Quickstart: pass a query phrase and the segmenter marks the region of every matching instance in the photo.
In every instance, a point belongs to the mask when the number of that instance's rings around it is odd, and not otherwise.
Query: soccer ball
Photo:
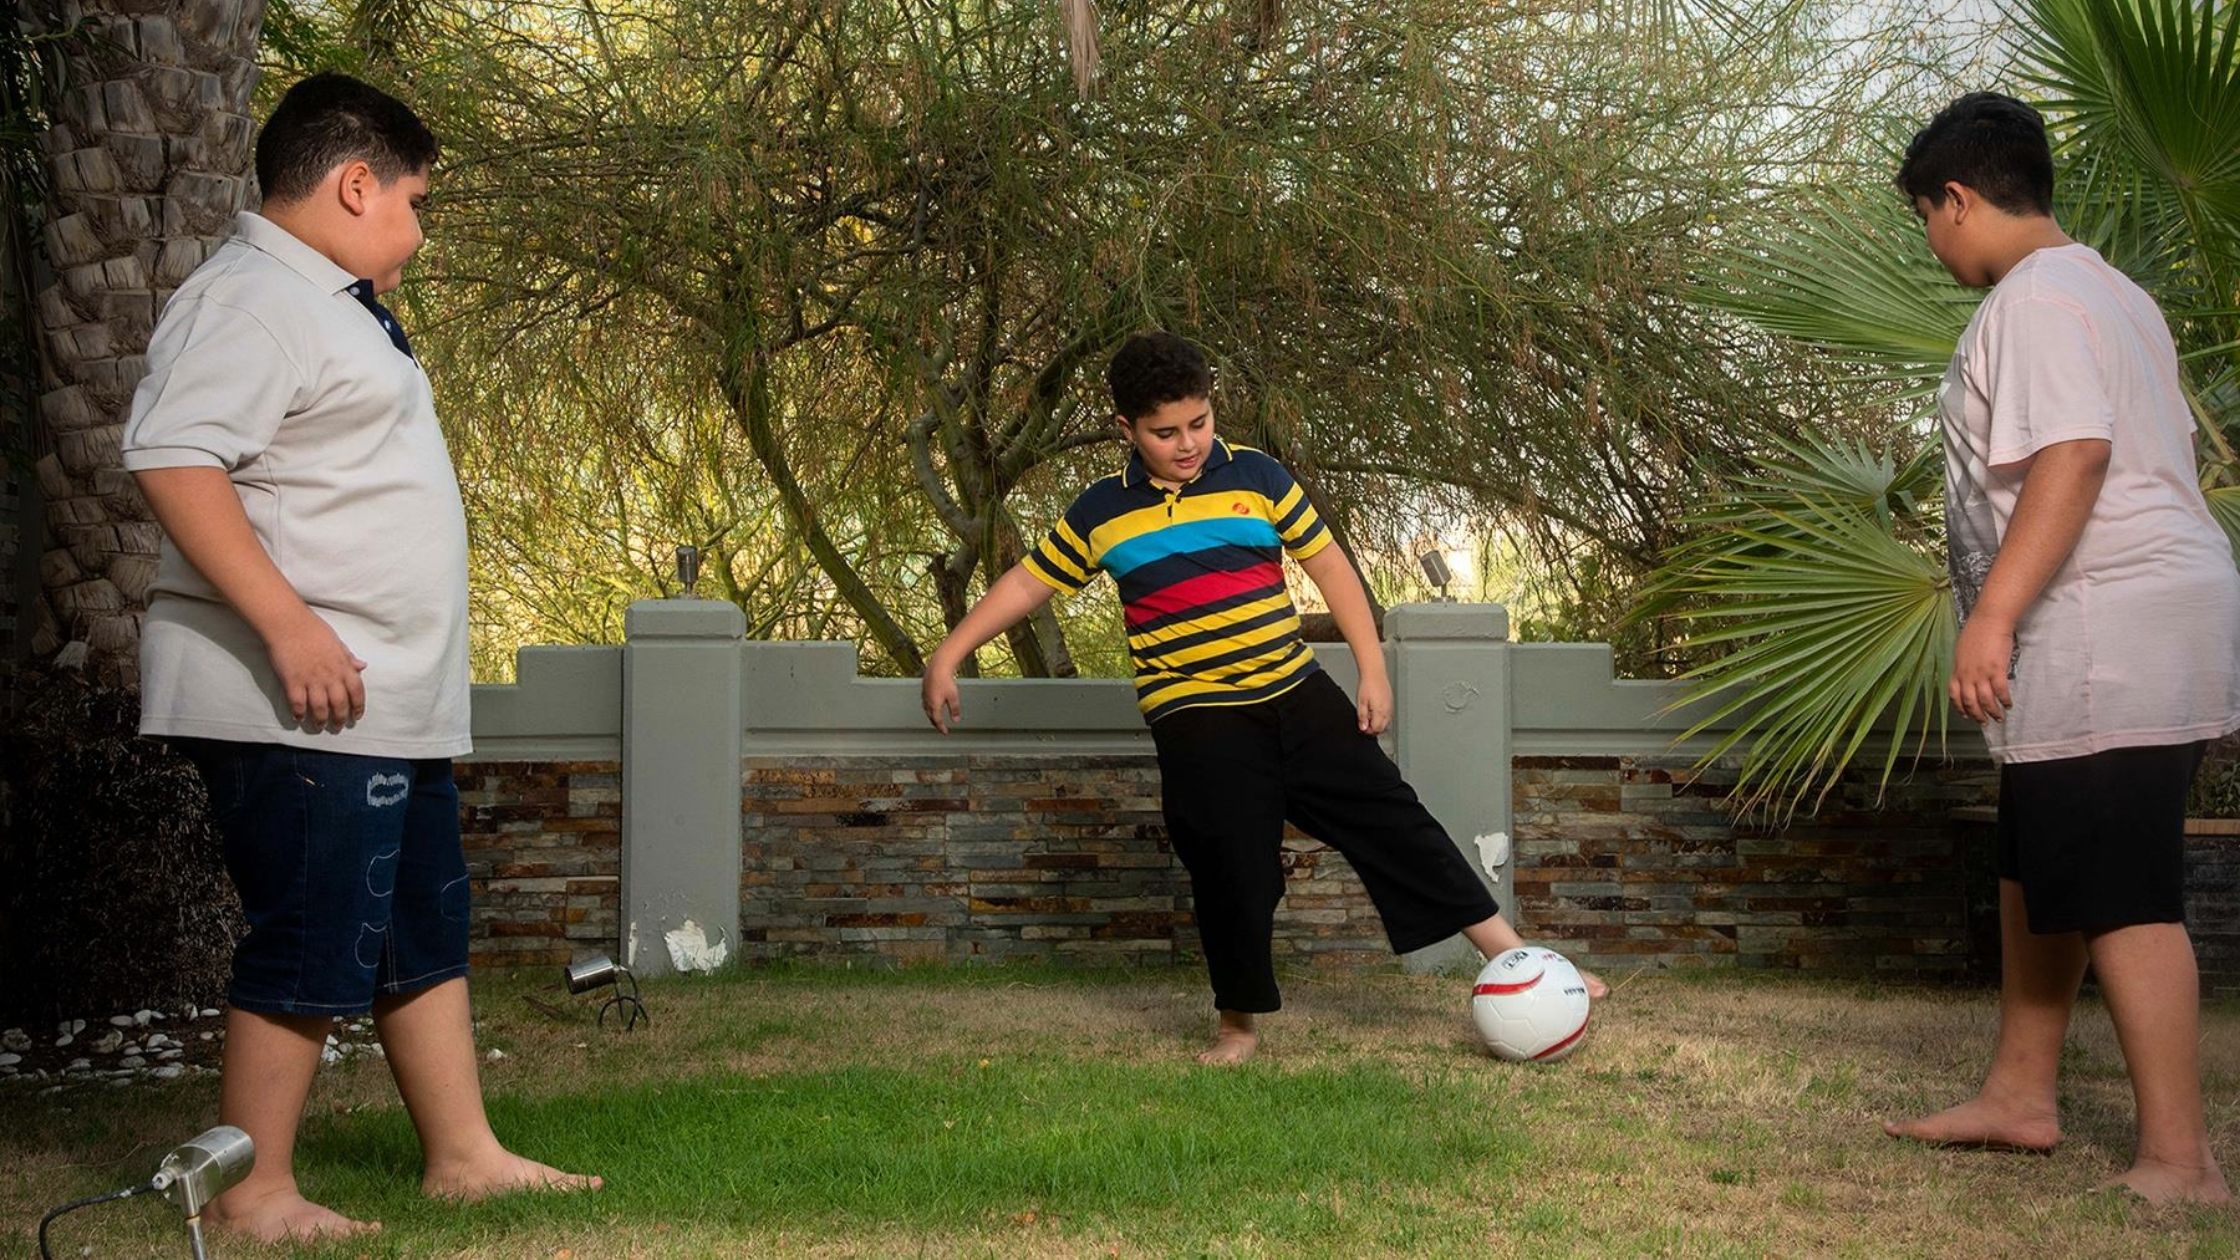
[[[1590,1002],[1585,984],[1573,964],[1553,950],[1529,947],[1509,951],[1489,961],[1477,977],[1472,1002],[1473,1020],[1492,1053],[1505,1060],[1550,1062],[1568,1056],[1583,1042],[1590,1019]]]

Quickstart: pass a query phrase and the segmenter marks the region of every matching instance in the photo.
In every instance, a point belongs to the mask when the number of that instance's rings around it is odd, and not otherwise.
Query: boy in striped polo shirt
[[[1197,346],[1169,333],[1130,337],[1108,369],[1118,424],[1133,448],[1126,470],[1087,487],[1031,555],[1005,573],[932,654],[921,688],[926,716],[944,734],[961,714],[955,671],[972,652],[1061,593],[1081,589],[1100,571],[1110,573],[1121,591],[1139,705],[1150,724],[1162,774],[1164,814],[1173,844],[1191,877],[1195,913],[1220,1018],[1202,1062],[1241,1063],[1257,1050],[1256,1016],[1281,1006],[1270,950],[1275,909],[1286,887],[1279,846],[1286,820],[1339,850],[1362,878],[1397,953],[1423,948],[1461,932],[1488,957],[1523,945],[1473,871],[1376,742],[1392,714],[1392,693],[1367,597],[1353,569],[1291,475],[1269,455],[1215,437],[1209,366]],[[1360,667],[1359,700],[1350,700],[1314,660],[1287,592],[1281,558],[1288,552],[1320,590]],[[1586,977],[1594,998],[1608,992],[1598,978]]]

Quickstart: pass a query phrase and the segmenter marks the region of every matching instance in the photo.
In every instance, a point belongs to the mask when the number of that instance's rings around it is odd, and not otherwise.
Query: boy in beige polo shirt
[[[1982,92],[1955,101],[1913,139],[1896,180],[1923,222],[1931,250],[1961,284],[1991,289],[1960,339],[1941,394],[1952,576],[1963,619],[1949,688],[1954,703],[1978,723],[2001,766],[1999,857],[2003,958],[2000,1034],[1991,1069],[1976,1098],[1940,1113],[1888,1127],[1894,1135],[1941,1143],[2049,1150],[2060,1140],[2055,1081],[2071,1008],[2088,964],[2096,975],[2119,1036],[2138,1106],[2136,1159],[2117,1183],[2153,1201],[2226,1202],[2230,1197],[2206,1131],[2197,1060],[2199,974],[2184,920],[2184,806],[2206,742],[2240,727],[2240,571],[2199,487],[2190,414],[2168,325],[2150,297],[2090,248],[2068,239],[2050,213],[2054,170],[2042,118],[2010,98]]]
[[[304,1199],[292,1171],[294,1137],[333,1017],[370,1011],[424,1151],[426,1193],[465,1200],[523,1188],[597,1186],[508,1152],[493,1134],[481,1101],[467,992],[468,891],[450,757],[469,751],[465,519],[428,384],[394,315],[379,302],[423,240],[418,218],[437,144],[408,106],[344,75],[320,74],[290,89],[260,133],[255,160],[266,202],[172,296],[154,333],[124,439],[124,457],[168,536],[142,634],[143,732],[171,738],[200,768],[251,930],[235,950],[219,1116],[255,1140],[254,1170],[208,1209],[213,1223],[266,1240],[336,1236],[377,1228]]]

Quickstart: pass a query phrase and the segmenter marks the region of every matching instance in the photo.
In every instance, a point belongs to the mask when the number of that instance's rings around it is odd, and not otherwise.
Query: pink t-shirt
[[[2105,483],[2077,545],[2018,623],[2009,714],[1983,732],[1994,756],[2005,763],[2079,757],[2113,748],[2208,740],[2240,728],[2240,569],[2200,490],[2194,450],[2195,423],[2180,388],[2175,347],[2153,299],[2088,247],[2075,244],[2033,252],[1992,288],[1961,337],[1939,395],[1946,452],[1950,563],[1963,620],[1971,610],[2003,538],[2034,453],[2055,443],[2096,437],[2112,443]]]

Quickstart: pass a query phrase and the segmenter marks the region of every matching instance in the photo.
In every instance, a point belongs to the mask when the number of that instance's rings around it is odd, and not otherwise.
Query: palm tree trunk
[[[136,687],[139,628],[161,535],[119,458],[122,428],[156,316],[170,294],[228,234],[232,217],[252,195],[252,126],[249,111],[263,0],[180,0],[152,11],[134,0],[84,0],[69,7],[83,15],[78,30],[55,43],[46,61],[51,126],[44,138],[51,192],[45,211],[44,247],[53,274],[34,299],[42,374],[37,421],[42,437],[36,471],[45,506],[48,548],[40,558],[42,604],[33,652],[84,665],[103,684]],[[63,4],[34,0],[20,10],[27,24],[47,35],[69,30]]]

